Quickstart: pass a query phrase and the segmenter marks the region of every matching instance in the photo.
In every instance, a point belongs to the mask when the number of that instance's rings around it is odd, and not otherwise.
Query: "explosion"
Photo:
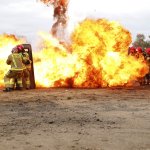
[[[3,86],[4,84],[3,77],[4,79],[4,75],[9,69],[11,67],[6,64],[6,60],[8,56],[9,54],[10,56],[11,50],[11,49],[17,45],[25,42],[25,39],[17,38],[15,35],[11,34],[10,35],[6,34],[2,34],[1,36],[0,34],[0,65],[1,63],[0,72],[0,86]]]
[[[131,42],[131,37],[130,32],[125,29],[119,24],[116,22],[111,22],[107,20],[103,19],[95,20],[90,19],[86,19],[78,25],[74,31],[71,36],[72,44],[70,45],[65,45],[65,43],[61,43],[55,38],[48,34],[41,33],[41,37],[43,38],[43,42],[44,48],[38,53],[34,55],[35,61],[35,72],[36,84],[41,87],[83,87],[90,88],[112,86],[125,85],[130,83],[140,77],[142,77],[148,72],[148,68],[144,62],[144,60],[137,59],[131,56],[127,55],[128,48]]]
[[[130,32],[123,28],[119,23],[103,19],[95,20],[90,19],[86,19],[79,24],[71,35],[71,44],[69,45],[63,42],[61,42],[55,37],[50,34],[41,32],[40,35],[43,40],[42,46],[44,47],[38,52],[34,52],[34,66],[36,83],[37,87],[75,87],[94,88],[110,86],[123,86],[131,83],[139,78],[144,76],[148,72],[148,68],[145,63],[143,59],[136,59],[135,57],[127,55],[128,48],[131,42],[131,36]],[[10,67],[6,64],[6,59],[10,53],[11,49],[18,44],[24,43],[24,41],[15,37],[14,35],[0,35],[0,53],[1,51],[0,60],[1,65],[0,74],[0,85],[3,86],[3,78],[5,73]]]
[[[105,19],[100,19],[96,20],[92,19],[86,19],[80,23],[78,25],[73,32],[70,37],[70,44],[66,44],[65,42],[60,42],[57,35],[59,31],[60,25],[65,28],[67,24],[67,20],[66,11],[67,13],[68,0],[39,0],[48,5],[53,5],[54,9],[54,18],[56,21],[52,27],[51,34],[47,33],[39,32],[42,39],[42,48],[39,52],[34,52],[33,56],[34,60],[34,67],[36,83],[37,87],[73,87],[94,88],[105,87],[130,85],[139,78],[143,77],[148,71],[148,67],[144,61],[144,59],[138,59],[132,56],[128,56],[128,48],[132,41],[130,32],[124,28],[118,23],[113,21],[109,21]],[[0,74],[0,85],[3,85],[3,79],[5,72],[9,69],[5,62],[9,54],[11,49],[18,44],[24,43],[25,42],[17,38],[13,35],[7,35],[5,34],[0,36],[0,53],[1,51],[0,60],[1,65]]]
[[[53,15],[55,20],[56,20],[52,27],[51,32],[52,35],[56,37],[58,37],[59,32],[58,34],[59,28],[63,27],[62,28],[62,30],[64,30],[67,24],[67,17],[66,13],[67,13],[68,0],[39,0],[45,4],[49,5],[47,6],[52,5],[54,8],[54,13]]]

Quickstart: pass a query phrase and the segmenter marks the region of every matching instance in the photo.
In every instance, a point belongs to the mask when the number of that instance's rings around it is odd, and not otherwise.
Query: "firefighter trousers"
[[[15,82],[16,78],[17,80],[18,86],[22,88],[23,87],[22,80],[23,71],[11,70],[10,70],[5,74],[4,79],[5,87],[8,88],[14,88]]]
[[[25,80],[26,88],[30,88],[30,70],[28,69],[24,69],[23,71],[23,75]]]

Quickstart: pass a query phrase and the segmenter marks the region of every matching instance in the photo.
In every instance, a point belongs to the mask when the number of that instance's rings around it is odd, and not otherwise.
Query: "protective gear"
[[[24,48],[23,45],[17,45],[16,48],[17,48],[19,53],[22,52],[23,52]]]
[[[128,51],[128,55],[135,56],[136,52],[136,51],[135,47],[129,47]]]
[[[136,50],[136,52],[141,53],[143,52],[141,47],[137,47]]]
[[[19,71],[24,69],[26,67],[22,64],[25,62],[20,55],[21,54],[16,53],[12,53],[14,54],[9,55],[7,61],[5,62],[9,65],[11,65],[11,69],[9,70],[12,70]]]
[[[27,52],[23,52],[25,53],[22,53],[22,56],[24,61],[25,67],[29,70],[31,70],[31,65],[32,61],[30,60],[29,55]]]
[[[7,88],[2,91],[6,92],[10,92],[14,90],[11,88]]]
[[[135,53],[136,58],[140,59],[144,61],[144,54],[141,47],[137,47],[136,50],[136,55]]]
[[[133,54],[136,52],[135,46],[134,48],[133,46],[129,48],[129,55],[130,53]]]
[[[25,69],[24,65],[23,64],[23,60],[21,56],[19,56],[21,55],[17,53],[13,53],[9,55],[7,61],[5,62],[9,65],[11,65],[11,69],[8,71],[4,77],[4,81],[6,89],[9,88],[14,88],[15,79],[17,79],[19,83],[19,87],[23,87],[22,82],[22,77],[23,69]]]
[[[22,83],[22,79],[23,71],[9,70],[5,76],[4,75],[4,80],[5,86],[6,88],[10,88],[14,89],[15,80],[17,79],[17,83],[18,87],[23,87]]]
[[[30,61],[28,59],[25,63],[25,65],[29,65],[30,63]]]
[[[30,77],[31,65],[32,61],[30,60],[29,55],[27,52],[23,52],[25,53],[22,53],[22,57],[25,62],[24,65],[25,63],[25,69],[23,70],[23,74],[25,79],[26,89],[30,89]]]
[[[131,53],[135,53],[136,51],[135,47],[130,47],[129,52]]]
[[[24,69],[23,72],[24,77],[25,79],[26,89],[30,89],[30,71],[28,69]]]
[[[148,48],[145,50],[146,54],[150,55],[150,48]]]

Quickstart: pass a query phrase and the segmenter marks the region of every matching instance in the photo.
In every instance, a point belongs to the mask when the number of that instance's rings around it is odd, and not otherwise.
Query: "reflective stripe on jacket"
[[[24,66],[22,57],[17,53],[14,53],[9,55],[7,61],[5,62],[9,65],[11,65],[11,69],[9,70],[14,70],[19,71],[25,69],[25,66]]]

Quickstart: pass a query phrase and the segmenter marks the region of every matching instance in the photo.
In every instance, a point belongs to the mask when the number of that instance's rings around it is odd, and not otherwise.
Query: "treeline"
[[[141,47],[144,51],[146,48],[150,48],[150,37],[149,35],[147,39],[144,34],[137,34],[136,38],[134,42],[131,44],[135,47]]]

